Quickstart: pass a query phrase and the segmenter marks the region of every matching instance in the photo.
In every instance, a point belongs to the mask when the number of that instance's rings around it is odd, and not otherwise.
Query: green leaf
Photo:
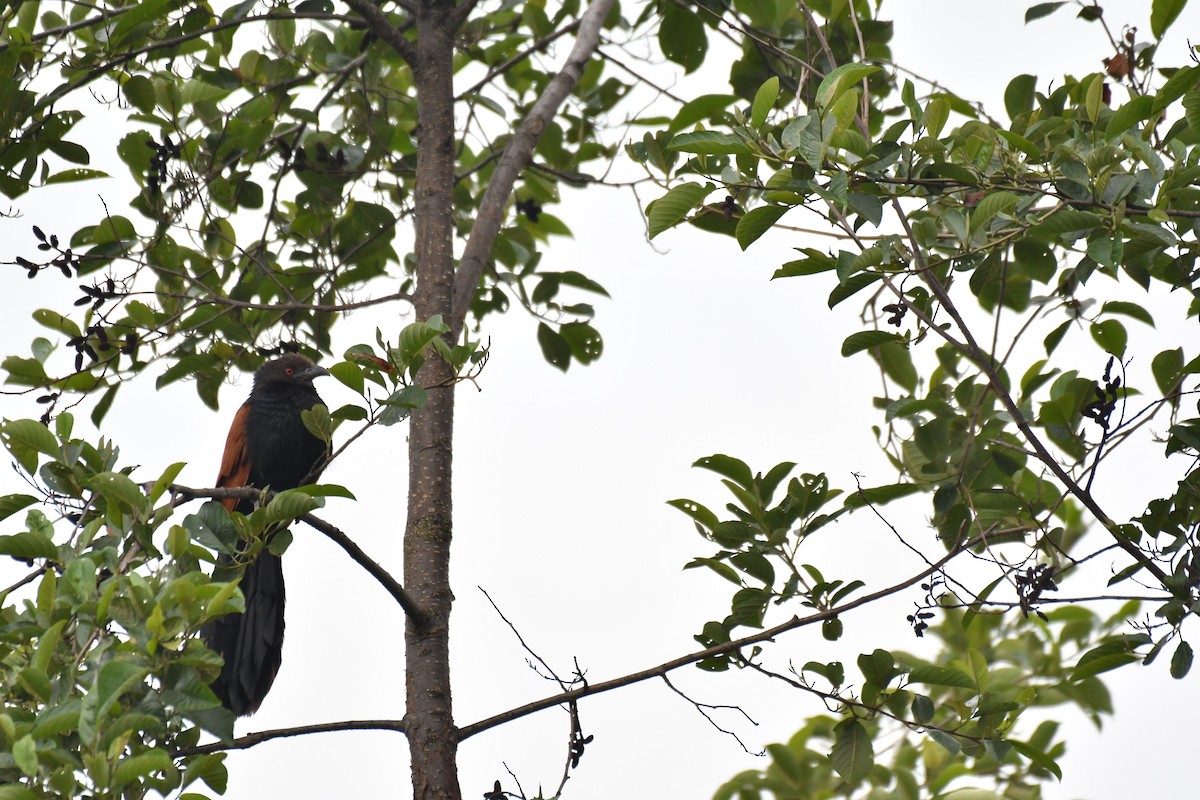
[[[988,665],[986,659],[979,651],[974,648],[969,648],[967,654],[967,662],[970,669],[970,674],[974,685],[981,690],[985,687],[989,673]]]
[[[1150,118],[1154,113],[1154,98],[1149,95],[1139,95],[1113,112],[1106,127],[1105,137],[1110,140],[1131,128],[1136,124]]]
[[[994,217],[999,214],[1010,214],[1015,208],[1019,199],[1018,195],[1012,192],[1002,190],[988,193],[978,204],[971,214],[970,223],[972,232],[980,230]]]
[[[1170,672],[1171,676],[1176,679],[1181,679],[1186,676],[1190,669],[1193,659],[1193,650],[1187,642],[1181,640],[1175,650],[1171,659]]]
[[[90,420],[98,429],[109,410],[121,385],[120,383],[115,383],[106,389],[94,407],[90,415]]]
[[[33,319],[39,324],[69,337],[79,337],[81,333],[77,323],[51,309],[36,309],[32,314]]]
[[[1184,95],[1183,100],[1184,111],[1187,122],[1193,132],[1200,131],[1200,91],[1193,89]]]
[[[655,201],[647,208],[648,232],[651,240],[660,233],[674,226],[701,203],[715,188],[711,183],[703,185],[692,183],[683,183],[671,189],[667,194]]]
[[[18,768],[27,776],[34,776],[38,770],[38,761],[36,749],[36,743],[33,737],[27,734],[14,742],[12,746],[12,757]]]
[[[168,466],[156,481],[147,495],[152,503],[157,501],[172,483],[186,465],[186,462],[177,462]]]
[[[920,724],[927,724],[935,717],[935,707],[932,701],[928,696],[920,694],[914,694],[911,706],[911,712],[914,720]]]
[[[224,761],[227,754],[221,753],[212,753],[194,757],[188,761],[182,785],[187,786],[198,780],[202,780],[218,794],[222,795],[226,793],[228,778],[228,771]],[[200,795],[194,795],[190,796],[185,794],[178,800],[208,800]],[[303,12],[303,6],[308,3],[303,3],[296,9]]]
[[[938,97],[930,100],[923,115],[922,124],[925,128],[928,136],[935,138],[939,136],[947,120],[951,107],[950,101],[943,97]]]
[[[108,471],[91,476],[83,483],[89,488],[96,492],[111,502],[119,503],[130,509],[139,509],[145,504],[145,496],[139,486],[123,473]]]
[[[122,90],[130,104],[143,113],[148,114],[154,111],[156,100],[153,82],[147,77],[142,75],[131,75],[122,86]]]
[[[736,237],[741,249],[745,250],[775,224],[791,207],[783,206],[768,205],[756,208],[745,214],[737,224]]]
[[[1050,242],[1061,238],[1072,241],[1085,233],[1101,226],[1102,220],[1100,216],[1095,213],[1066,208],[1058,211],[1047,219],[1030,229],[1029,233],[1032,238]]]
[[[80,698],[74,698],[59,705],[46,706],[39,714],[32,731],[33,735],[40,738],[55,737],[66,732],[77,728],[80,714],[81,702]]]
[[[715,514],[703,505],[687,499],[676,499],[667,502],[667,504],[685,513],[703,528],[711,531],[720,522]]]
[[[13,494],[0,497],[0,521],[23,509],[38,502],[37,498],[28,495],[18,494]]]
[[[675,133],[698,122],[709,120],[740,99],[735,95],[725,95],[711,94],[701,96],[689,101],[682,106],[670,123],[668,132]]]
[[[108,47],[114,47],[120,44],[124,38],[138,27],[158,17],[172,0],[147,0],[134,6],[130,10],[119,17],[108,38]]]
[[[850,783],[855,783],[865,778],[874,766],[874,757],[872,740],[864,725],[857,718],[845,719],[834,728],[835,740],[830,756],[831,763],[835,771],[845,780]]]
[[[603,354],[603,340],[600,333],[589,324],[582,322],[568,322],[561,325],[559,331],[560,335],[570,348],[572,357],[581,364],[586,365],[595,361]]]
[[[1103,642],[1080,657],[1070,676],[1070,680],[1077,681],[1114,669],[1139,660],[1137,655],[1125,640]]]
[[[707,36],[704,24],[694,12],[669,2],[662,7],[662,16],[659,24],[658,39],[660,48],[667,59],[684,67],[685,72],[691,73],[703,64],[707,50]]]
[[[735,593],[731,603],[731,617],[734,623],[761,629],[766,608],[772,597],[770,592],[755,588],[745,588]]]
[[[1097,122],[1103,102],[1103,91],[1104,81],[1098,76],[1093,76],[1087,87],[1084,103],[1085,112],[1089,121],[1094,124]]]
[[[568,369],[571,357],[571,347],[562,336],[543,322],[539,322],[537,334],[537,339],[547,362],[564,372]]]
[[[881,690],[886,688],[898,672],[893,656],[889,651],[881,649],[875,649],[871,654],[860,654],[857,660],[857,664],[864,677],[865,681]]]
[[[357,364],[351,361],[345,361],[332,365],[329,369],[330,374],[341,383],[360,395],[364,393],[365,383],[362,368]]]
[[[1050,772],[1061,781],[1062,775],[1061,769],[1056,762],[1040,749],[1034,747],[1030,744],[1011,739],[1007,740],[1016,751],[1025,757],[1034,764]]]
[[[761,581],[768,586],[773,585],[775,574],[774,569],[769,560],[759,552],[742,552],[730,557],[730,563],[742,572]]]
[[[1158,388],[1164,396],[1176,390],[1184,365],[1184,356],[1182,348],[1176,348],[1171,350],[1165,350],[1157,354],[1152,361],[1151,368]]]
[[[894,500],[924,491],[928,487],[915,483],[899,483],[863,489],[848,494],[844,503],[845,508],[857,508],[869,505],[882,505]]]
[[[1067,0],[1060,0],[1057,2],[1046,2],[1037,4],[1027,9],[1025,16],[1025,22],[1026,24],[1037,19],[1047,16],[1052,13],[1060,7],[1067,4]]]
[[[0,536],[0,554],[23,560],[30,560],[44,558],[56,558],[57,550],[50,537],[39,531],[26,531],[17,534]]]
[[[407,325],[402,330],[399,336],[397,349],[393,353],[399,358],[400,366],[414,376],[423,362],[426,348],[433,340],[448,330],[442,321],[440,315],[436,315],[425,322],[414,322]]]
[[[305,428],[312,436],[325,444],[328,449],[332,443],[333,425],[331,416],[328,407],[323,404],[319,403],[309,408],[301,411],[301,421]]]
[[[275,524],[283,522],[290,522],[320,507],[322,503],[318,498],[300,490],[292,489],[274,495],[265,510],[268,524]]]
[[[953,756],[957,756],[961,750],[961,746],[956,738],[951,735],[936,729],[931,728],[926,731],[928,736],[936,742]]]
[[[694,462],[693,466],[710,470],[729,479],[742,488],[748,491],[752,491],[754,482],[753,474],[748,466],[740,460],[723,454],[717,454],[710,456],[704,457]]]
[[[1200,78],[1200,66],[1188,66],[1179,69],[1166,81],[1155,96],[1153,108],[1153,113],[1157,114],[1194,87]]]
[[[1124,326],[1118,320],[1111,319],[1090,324],[1090,331],[1093,338],[1104,351],[1119,358],[1124,354],[1128,339],[1128,335]]]
[[[1153,0],[1151,10],[1151,29],[1155,39],[1161,39],[1167,30],[1174,22],[1187,4],[1187,0]]]
[[[846,338],[841,347],[841,356],[848,357],[859,352],[888,343],[903,343],[903,338],[899,334],[878,330],[859,331]]]
[[[1011,120],[1015,119],[1020,115],[1032,110],[1035,98],[1036,82],[1036,75],[1023,74],[1015,77],[1011,80],[1005,90],[1004,99],[1006,110]]]
[[[828,73],[822,81],[818,88],[816,97],[818,105],[823,109],[827,109],[848,89],[870,75],[880,70],[878,66],[851,63],[840,66]]]
[[[21,419],[6,422],[0,432],[11,453],[15,446],[26,448],[57,458],[60,454],[58,441],[46,426],[35,420]]]
[[[715,572],[722,577],[739,586],[743,586],[743,581],[736,571],[726,563],[710,558],[697,558],[685,565],[685,569],[701,567],[702,566],[707,567]]]
[[[832,290],[827,301],[827,305],[831,309],[863,289],[880,280],[881,276],[877,273],[869,272],[860,272],[849,276]]]
[[[413,410],[421,408],[427,400],[427,392],[423,387],[414,384],[402,388],[394,392],[387,398],[379,402],[385,407],[378,417],[379,423],[385,426],[391,426],[407,418]]]
[[[668,146],[668,150],[687,152],[698,154],[711,155],[729,154],[738,155],[750,155],[752,152],[748,144],[741,138],[732,134],[721,133],[716,131],[698,131],[675,135]]]
[[[92,689],[83,699],[80,721],[80,736],[86,741],[92,740],[100,723],[120,698],[124,694],[142,681],[149,673],[149,669],[132,661],[114,657],[101,667]]]
[[[163,772],[171,768],[173,763],[169,755],[161,749],[155,748],[150,750],[122,759],[113,773],[113,780],[116,786],[120,787],[135,780],[157,772]]]
[[[1145,323],[1151,327],[1155,327],[1154,319],[1148,311],[1140,305],[1135,303],[1124,301],[1109,301],[1104,303],[1101,309],[1101,314],[1119,314],[1131,317]]]
[[[980,592],[975,595],[975,600],[965,612],[961,623],[964,630],[970,627],[971,624],[990,595],[995,588],[1007,579],[1007,575],[1000,575]]]
[[[47,185],[76,182],[100,178],[105,178],[110,177],[108,173],[100,170],[85,168],[71,168],[54,174],[46,179],[45,185]]]
[[[909,673],[908,678],[910,682],[944,686],[973,690],[978,688],[972,678],[965,673],[957,669],[932,665],[919,665]]]
[[[751,109],[751,126],[757,129],[762,127],[765,123],[768,115],[777,101],[780,91],[779,77],[773,75],[760,86],[755,95]]]
[[[353,500],[357,499],[351,491],[343,486],[335,484],[310,484],[296,489],[313,497],[338,497]]]
[[[228,581],[207,602],[203,618],[205,622],[231,612],[236,612],[244,610],[244,604],[230,602],[239,586],[239,581]]]

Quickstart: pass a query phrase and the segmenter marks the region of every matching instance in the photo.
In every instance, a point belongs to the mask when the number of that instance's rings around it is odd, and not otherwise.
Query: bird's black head
[[[306,384],[310,385],[315,378],[330,374],[327,370],[315,364],[305,357],[296,353],[289,353],[264,364],[256,371],[254,381],[256,387],[279,383],[288,384]]]

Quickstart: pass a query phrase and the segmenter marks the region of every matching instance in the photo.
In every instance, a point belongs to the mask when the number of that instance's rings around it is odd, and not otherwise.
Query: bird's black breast
[[[250,484],[260,488],[269,487],[277,492],[300,486],[306,477],[315,478],[314,471],[325,454],[325,445],[308,431],[301,418],[302,412],[323,401],[311,387],[282,384],[269,384],[256,390],[251,394],[246,444],[250,465]]]

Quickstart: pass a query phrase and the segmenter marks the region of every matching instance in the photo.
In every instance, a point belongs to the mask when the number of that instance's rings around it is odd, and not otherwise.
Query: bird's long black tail
[[[257,710],[271,687],[280,666],[284,633],[285,589],[281,558],[264,550],[244,571],[240,585],[245,601],[245,613],[227,615],[208,624],[202,632],[209,647],[222,655],[225,662],[221,674],[211,687],[223,704],[238,716],[250,715]]]

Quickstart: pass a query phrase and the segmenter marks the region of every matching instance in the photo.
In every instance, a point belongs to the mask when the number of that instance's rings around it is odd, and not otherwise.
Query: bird
[[[226,442],[216,487],[252,487],[283,492],[316,480],[325,464],[327,444],[308,431],[302,420],[302,412],[323,402],[313,386],[313,379],[330,373],[298,353],[287,353],[262,365],[255,373],[251,394],[235,415]],[[285,591],[281,557],[263,549],[245,568],[239,584],[246,602],[242,613],[225,615],[207,624],[201,632],[206,644],[225,659],[220,674],[210,687],[222,704],[240,718],[255,713],[271,688],[281,664],[284,624]],[[254,500],[229,498],[222,501],[227,510],[249,514],[254,509]],[[232,564],[230,556],[219,557],[218,573]]]

